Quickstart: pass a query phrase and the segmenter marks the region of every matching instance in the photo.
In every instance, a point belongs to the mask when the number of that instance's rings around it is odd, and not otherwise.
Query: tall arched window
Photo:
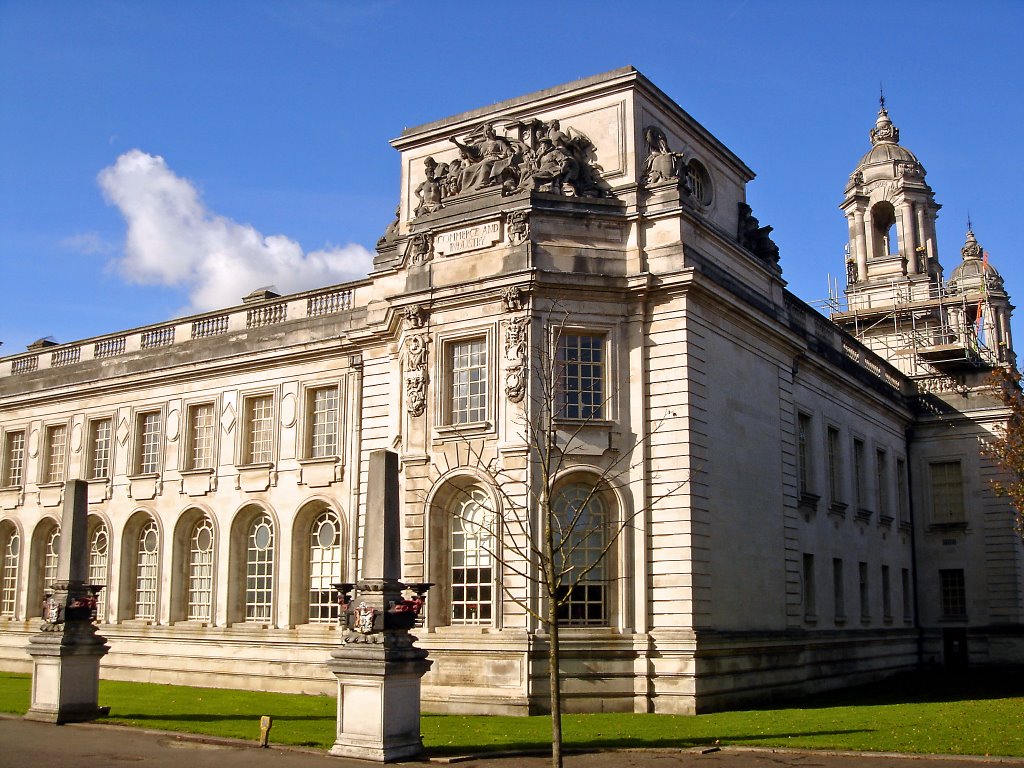
[[[871,215],[873,234],[873,242],[871,246],[871,256],[882,257],[899,254],[899,249],[897,220],[894,206],[885,200],[875,204],[871,209]]]
[[[308,618],[310,623],[335,623],[338,618],[338,607],[331,584],[341,581],[343,551],[342,546],[342,528],[339,516],[332,510],[326,509],[315,518],[310,529],[309,556]]]
[[[189,555],[187,605],[187,620],[192,621],[200,621],[207,622],[211,620],[212,607],[214,553],[214,530],[211,520],[204,516],[193,526],[189,539]]]
[[[607,579],[608,565],[605,551],[607,540],[607,519],[601,496],[593,484],[579,482],[567,485],[556,493],[553,506],[555,533],[555,570],[563,575],[555,593],[559,602],[558,615],[560,623],[569,626],[594,626],[607,624]]]
[[[93,527],[89,540],[88,583],[104,585],[104,589],[99,592],[97,610],[97,619],[101,622],[105,621],[107,600],[107,595],[110,587],[108,578],[109,548],[109,538],[106,524],[99,520]]]
[[[248,622],[272,622],[273,610],[274,542],[274,525],[270,516],[265,513],[256,517],[249,526],[247,538],[246,563],[245,618]]]
[[[471,487],[457,493],[452,505],[450,534],[451,624],[480,624],[489,623],[493,620],[494,558],[493,512],[487,495],[480,487]]]
[[[159,561],[159,530],[155,521],[151,519],[142,526],[137,540],[135,582],[135,606],[134,619],[156,620],[156,616]]]
[[[12,618],[15,616],[21,547],[21,540],[17,530],[10,522],[6,522],[0,526],[0,553],[2,553],[2,568],[0,568],[0,617]]]
[[[43,591],[52,589],[57,579],[57,572],[60,549],[60,541],[61,531],[60,526],[55,526],[47,537],[44,551],[43,574]]]

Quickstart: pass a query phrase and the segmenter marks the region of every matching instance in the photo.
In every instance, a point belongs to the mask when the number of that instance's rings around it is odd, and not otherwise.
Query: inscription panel
[[[439,255],[453,255],[488,247],[498,242],[501,238],[501,224],[498,220],[440,233],[434,236],[434,252]]]

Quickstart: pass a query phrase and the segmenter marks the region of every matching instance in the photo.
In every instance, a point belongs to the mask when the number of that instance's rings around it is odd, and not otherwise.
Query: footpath
[[[259,748],[255,743],[91,723],[57,726],[4,716],[0,721],[0,768],[36,768],[50,764],[62,768],[117,768],[137,765],[141,768],[337,768],[370,768],[374,763],[325,755],[323,751],[281,747]],[[567,755],[566,768],[775,768],[791,766],[798,768],[952,768],[956,766],[1024,766],[1024,758],[924,756],[725,747],[712,751],[698,749],[633,751],[610,751]],[[399,764],[424,767],[449,764],[464,768],[547,768],[551,757],[540,755],[509,755],[493,757],[442,758]]]

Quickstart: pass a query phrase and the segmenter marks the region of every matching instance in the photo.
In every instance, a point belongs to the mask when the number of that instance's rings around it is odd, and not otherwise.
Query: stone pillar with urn
[[[360,581],[338,585],[342,615],[340,619],[346,630],[341,646],[333,651],[327,666],[338,679],[337,722],[336,740],[330,754],[390,763],[415,757],[423,750],[420,732],[420,681],[431,665],[426,651],[412,645],[416,638],[410,633],[422,608],[429,583],[405,584],[401,582],[401,542],[397,453],[380,449],[370,454]]]
[[[31,705],[24,718],[58,724],[91,720],[107,714],[110,708],[98,706],[99,662],[109,649],[104,638],[97,633],[95,624],[98,593],[104,586],[87,583],[89,553],[87,519],[88,486],[84,480],[72,480],[65,483],[61,530],[61,544],[58,559],[56,582],[44,597],[42,624],[38,633],[31,638],[27,650],[33,661]]]

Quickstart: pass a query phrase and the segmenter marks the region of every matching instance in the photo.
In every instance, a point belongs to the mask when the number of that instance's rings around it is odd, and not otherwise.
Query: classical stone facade
[[[441,711],[525,713],[546,705],[546,638],[535,616],[542,599],[514,542],[487,542],[487,514],[509,514],[509,488],[533,488],[544,481],[522,427],[552,409],[561,469],[548,483],[556,511],[580,511],[603,523],[577,549],[583,564],[608,554],[566,598],[562,639],[569,710],[694,712],[862,681],[927,662],[976,663],[1024,659],[1024,556],[1006,504],[987,485],[994,472],[978,445],[1006,415],[986,387],[987,371],[1013,363],[1008,298],[991,264],[968,255],[950,283],[943,283],[932,223],[937,208],[922,168],[881,114],[870,151],[851,178],[843,205],[852,232],[847,305],[831,321],[785,289],[778,249],[746,203],[747,166],[642,75],[627,68],[405,131],[394,143],[402,162],[398,215],[379,241],[373,272],[363,281],[286,296],[255,292],[236,307],[69,344],[41,345],[0,360],[0,547],[0,666],[28,670],[26,645],[54,570],[63,480],[80,477],[89,483],[91,580],[108,585],[98,611],[110,649],[102,674],[114,678],[327,693],[334,682],[324,663],[340,638],[331,583],[356,580],[369,451],[392,448],[401,458],[403,579],[434,583],[418,635],[435,663],[423,681],[425,708]],[[523,515],[524,535],[538,536],[539,520]]]

